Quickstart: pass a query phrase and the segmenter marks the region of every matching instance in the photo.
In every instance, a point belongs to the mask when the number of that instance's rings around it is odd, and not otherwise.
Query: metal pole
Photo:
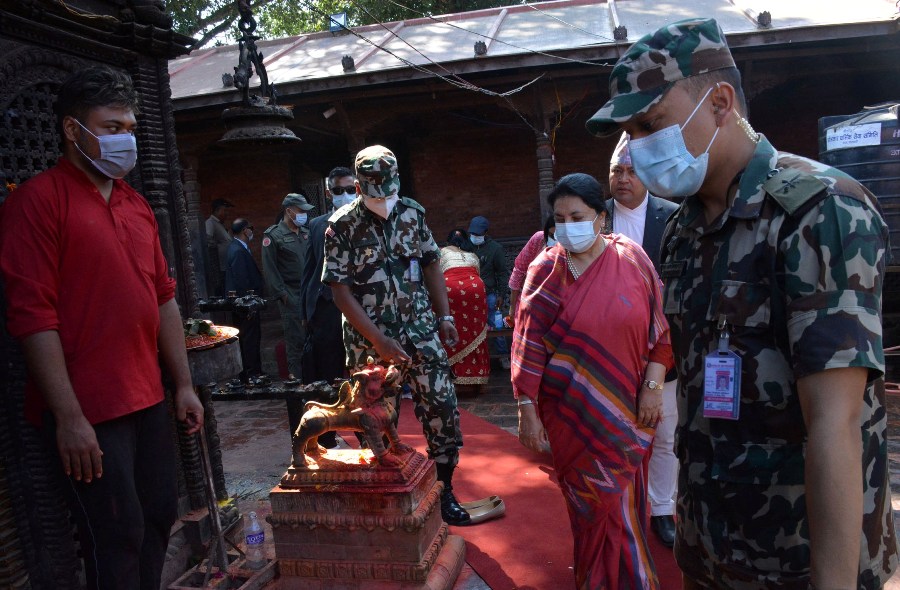
[[[211,556],[207,570],[208,574],[215,565],[221,573],[227,573],[228,562],[224,539],[224,535],[221,523],[215,489],[211,463],[207,443],[205,425],[198,433],[200,441],[201,455],[201,461],[204,472],[204,485],[207,498],[209,515],[213,533],[212,547],[210,552]]]

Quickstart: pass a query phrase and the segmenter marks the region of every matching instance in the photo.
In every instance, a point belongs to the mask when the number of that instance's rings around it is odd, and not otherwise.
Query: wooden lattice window
[[[55,115],[53,109],[57,89],[56,85],[45,82],[24,88],[6,107],[3,117],[3,127],[0,131],[0,167],[6,174],[10,182],[20,183],[55,164],[61,153]]]

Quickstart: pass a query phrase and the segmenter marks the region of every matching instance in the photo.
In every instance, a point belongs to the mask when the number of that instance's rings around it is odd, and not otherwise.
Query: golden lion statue
[[[377,365],[369,356],[366,367],[351,376],[351,381],[345,381],[340,388],[337,402],[330,405],[312,401],[306,403],[303,414],[293,438],[291,468],[307,468],[313,460],[307,455],[320,455],[326,450],[318,444],[318,437],[326,432],[336,430],[348,430],[361,432],[380,465],[398,468],[403,462],[396,456],[412,452],[413,448],[402,443],[395,427],[396,409],[384,399],[384,388],[391,387],[401,374],[394,366],[387,368]],[[387,436],[391,448],[386,448],[382,436]]]

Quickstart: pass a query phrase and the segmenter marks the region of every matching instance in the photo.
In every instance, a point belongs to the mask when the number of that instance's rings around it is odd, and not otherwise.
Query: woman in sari
[[[512,372],[513,389],[519,401],[519,436],[524,445],[536,451],[548,440],[557,477],[566,501],[575,543],[575,576],[578,589],[656,589],[659,585],[645,536],[649,512],[646,490],[646,470],[655,427],[662,408],[662,384],[667,370],[673,363],[668,328],[662,309],[659,278],[641,246],[622,236],[600,234],[607,221],[603,192],[597,180],[587,174],[571,174],[560,179],[548,197],[556,222],[556,245],[543,251],[529,267],[515,320]]]
[[[449,234],[446,247],[441,249],[440,263],[447,289],[450,312],[454,316],[459,337],[458,341],[453,347],[445,346],[455,378],[453,383],[458,386],[472,386],[478,391],[480,387],[488,382],[490,369],[490,359],[486,340],[487,330],[486,318],[487,314],[485,286],[479,274],[479,259],[472,251],[472,246],[465,231],[457,228]]]

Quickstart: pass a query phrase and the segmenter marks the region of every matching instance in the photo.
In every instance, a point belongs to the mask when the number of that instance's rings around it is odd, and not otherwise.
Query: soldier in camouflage
[[[469,525],[470,517],[452,494],[452,477],[462,442],[456,396],[447,355],[441,340],[451,347],[459,337],[449,309],[444,279],[438,264],[439,250],[425,221],[423,207],[412,199],[399,197],[399,180],[396,157],[384,146],[371,146],[358,153],[355,162],[359,199],[338,209],[331,217],[325,233],[325,257],[322,281],[331,287],[335,303],[342,312],[347,363],[351,373],[365,365],[368,356],[402,366],[404,381],[412,387],[416,415],[422,424],[431,458],[435,461],[439,479],[445,484],[440,506],[444,520],[453,525]],[[399,394],[393,403],[399,404]]]
[[[308,212],[314,208],[301,194],[289,193],[282,201],[282,220],[266,229],[262,242],[262,261],[268,295],[278,301],[282,321],[288,369],[292,378],[301,379],[302,353],[306,335],[301,320],[301,309],[302,281],[307,250],[309,243],[309,232],[306,227]]]
[[[853,178],[814,161],[778,151],[748,124],[740,78],[721,30],[713,19],[677,21],[637,41],[616,64],[610,78],[610,100],[587,123],[588,131],[605,136],[621,127],[631,135],[631,155],[636,173],[654,195],[687,197],[666,228],[661,270],[679,380],[676,452],[680,461],[675,552],[687,588],[881,588],[897,566],[897,552],[888,479],[881,315],[881,297],[888,233],[875,197]],[[722,346],[742,360],[736,419],[704,416],[704,390],[719,387],[706,380],[705,359]]]

